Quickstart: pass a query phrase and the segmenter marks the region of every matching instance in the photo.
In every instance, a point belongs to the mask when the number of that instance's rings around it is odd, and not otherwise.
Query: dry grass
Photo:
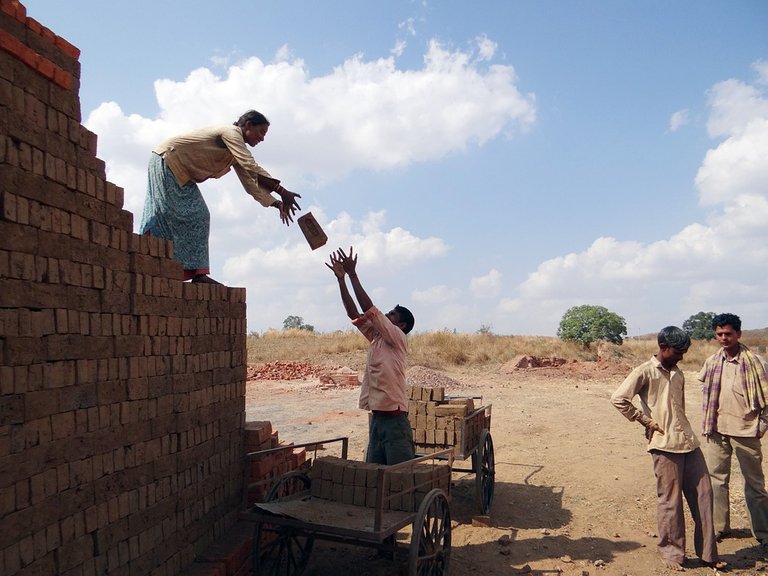
[[[592,361],[597,360],[597,345],[588,349],[553,337],[501,336],[490,334],[468,334],[439,331],[409,335],[409,364],[444,370],[459,367],[489,368],[503,364],[521,355],[564,358],[569,360]],[[315,333],[296,329],[291,330],[271,330],[259,335],[248,336],[247,343],[249,363],[262,363],[278,361],[298,361],[326,365],[345,365],[358,369],[364,366],[368,342],[355,330],[326,333]],[[627,339],[622,346],[609,348],[622,361],[632,364],[638,364],[657,352],[657,347],[654,338]],[[697,370],[708,356],[718,349],[716,341],[697,341],[693,342],[681,366],[685,370]],[[764,353],[768,344],[768,330],[744,331],[742,341],[756,351]]]

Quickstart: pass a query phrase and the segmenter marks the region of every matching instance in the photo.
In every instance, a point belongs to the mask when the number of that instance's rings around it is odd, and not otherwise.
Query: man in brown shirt
[[[612,404],[629,420],[638,422],[646,428],[647,451],[651,454],[657,483],[658,551],[666,567],[678,571],[684,569],[686,543],[683,499],[687,500],[694,524],[694,549],[703,564],[712,567],[720,567],[712,517],[712,487],[699,442],[685,413],[684,374],[677,366],[690,346],[690,336],[675,325],[662,328],[657,337],[659,352],[646,362],[633,370],[611,397]],[[640,401],[640,410],[631,402],[636,395]]]

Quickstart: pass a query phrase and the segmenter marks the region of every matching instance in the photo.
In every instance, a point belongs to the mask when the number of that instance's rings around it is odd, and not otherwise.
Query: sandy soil
[[[451,574],[462,574],[607,575],[649,576],[674,573],[662,566],[656,551],[656,504],[654,476],[640,425],[626,421],[611,405],[608,398],[628,372],[628,367],[591,363],[573,363],[557,368],[469,371],[440,375],[451,385],[446,393],[458,395],[483,395],[483,404],[492,404],[491,432],[495,447],[495,493],[490,526],[473,525],[473,517],[479,513],[474,504],[474,475],[454,473],[451,504],[452,523]],[[271,420],[282,441],[303,442],[343,435],[350,436],[351,459],[362,459],[366,442],[367,414],[357,409],[357,388],[321,384],[317,378],[294,381],[254,380],[247,384],[247,420]],[[318,541],[305,574],[345,576],[379,576],[403,573],[402,563],[379,557],[369,548]],[[768,574],[768,560],[759,551],[751,534],[744,505],[741,475],[734,469],[732,480],[732,522],[735,536],[720,543],[720,557],[729,563],[731,574]],[[693,373],[688,373],[687,410],[695,430],[700,426],[700,391]],[[692,528],[689,518],[687,572],[691,574],[714,574],[715,570],[698,565],[692,547]],[[407,545],[410,536],[405,532],[397,537]]]

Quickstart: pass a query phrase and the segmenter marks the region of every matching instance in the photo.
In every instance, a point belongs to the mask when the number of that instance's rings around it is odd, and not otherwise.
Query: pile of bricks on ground
[[[377,494],[380,479],[383,479],[383,510],[416,511],[424,498],[433,488],[440,488],[448,495],[450,486],[451,470],[449,464],[441,463],[422,462],[392,470],[387,466],[332,457],[315,458],[309,473],[311,480],[311,495],[316,498],[348,504],[373,508],[377,507]]]
[[[247,486],[245,490],[246,506],[256,502],[263,502],[274,483],[286,473],[297,470],[308,470],[310,463],[307,457],[305,448],[291,450],[287,449],[261,455],[252,455],[248,457],[246,473]],[[277,431],[273,431],[270,421],[253,421],[245,423],[245,429],[244,446],[246,454],[282,447],[289,447],[291,443],[284,443],[279,440]]]
[[[276,361],[267,363],[255,365],[249,365],[247,368],[247,380],[296,380],[317,377],[319,373],[324,370],[310,363],[289,361]]]
[[[475,411],[474,401],[470,398],[445,399],[445,389],[408,386],[407,391],[409,399],[408,415],[417,452],[427,453],[453,446],[455,455],[464,455],[477,445],[482,430],[485,424],[485,415],[482,410],[470,417]]]
[[[360,383],[357,372],[349,367],[343,367],[336,370],[328,371],[324,372],[319,375],[320,382],[325,385],[332,385],[336,387],[357,387]]]
[[[327,386],[344,387],[348,386],[352,387],[360,385],[357,371],[347,367],[328,367],[314,365],[310,363],[290,361],[276,361],[262,364],[252,365],[247,366],[247,380],[303,380],[313,378],[318,378],[321,384]]]

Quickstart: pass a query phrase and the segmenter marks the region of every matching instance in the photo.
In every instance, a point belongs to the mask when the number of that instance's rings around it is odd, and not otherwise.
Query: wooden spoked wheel
[[[451,542],[451,520],[448,500],[444,492],[439,489],[434,489],[429,492],[420,505],[417,515],[414,521],[409,555],[408,576],[440,576],[448,573]]]
[[[485,428],[481,434],[476,454],[474,454],[472,459],[476,476],[476,502],[482,514],[489,514],[493,501],[495,481],[495,465],[493,443],[490,432]]]
[[[253,544],[253,571],[254,575],[277,576],[300,576],[307,566],[314,542],[314,537],[303,533],[294,527],[272,524],[267,521],[256,522]],[[269,503],[293,492],[297,489],[309,489],[311,482],[310,478],[301,472],[292,472],[281,477],[272,487],[265,500]]]

